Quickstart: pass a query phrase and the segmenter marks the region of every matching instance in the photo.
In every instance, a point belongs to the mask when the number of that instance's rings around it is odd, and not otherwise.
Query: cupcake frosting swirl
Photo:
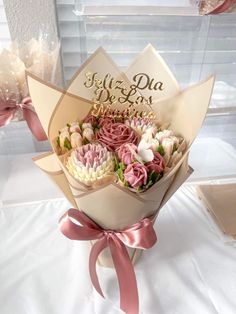
[[[133,129],[126,125],[122,123],[116,122],[118,123],[109,123],[105,124],[100,128],[96,134],[97,141],[106,146],[110,151],[114,151],[122,145],[122,144],[129,143],[137,144],[138,140],[138,136],[136,132]]]
[[[94,144],[88,144],[73,150],[67,161],[66,166],[68,170],[74,177],[78,179],[83,183],[87,185],[90,185],[97,180],[103,178],[114,171],[114,157],[112,153],[108,151],[106,147],[103,147],[99,144],[92,143]]]

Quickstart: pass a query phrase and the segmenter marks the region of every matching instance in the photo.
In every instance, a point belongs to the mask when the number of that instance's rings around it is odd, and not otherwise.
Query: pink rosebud
[[[118,148],[123,144],[126,143],[130,143],[137,144],[138,140],[138,137],[135,131],[131,128],[122,123],[110,123],[112,122],[105,124],[100,128],[96,134],[96,137],[98,141],[99,142],[105,146],[111,151],[113,150],[114,151]]]
[[[99,123],[99,127],[103,127],[105,125],[110,124],[115,122],[114,119],[115,118],[109,117],[101,117],[99,120],[98,125]]]
[[[92,126],[97,125],[97,118],[96,117],[92,115],[88,115],[83,121],[83,123],[90,123]]]
[[[133,162],[135,161],[134,151],[136,154],[137,152],[137,146],[131,143],[127,143],[122,145],[116,150],[119,158],[124,164],[128,165]]]
[[[69,131],[72,133],[77,132],[78,133],[82,132],[81,131],[79,124],[79,122],[73,122],[70,124]]]
[[[155,152],[154,155],[154,157],[152,161],[145,163],[145,165],[147,168],[149,172],[154,171],[157,173],[162,173],[165,167],[165,165],[163,157],[157,152]]]
[[[124,173],[124,177],[127,182],[128,182],[130,186],[136,189],[137,189],[143,185],[146,185],[148,176],[147,171],[148,171],[146,167],[142,164],[135,162],[136,163],[129,164],[125,170]]]

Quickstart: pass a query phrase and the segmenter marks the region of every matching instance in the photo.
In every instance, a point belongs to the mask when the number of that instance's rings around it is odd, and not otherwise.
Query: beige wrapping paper
[[[193,171],[188,165],[188,153],[191,145],[201,127],[206,114],[214,83],[214,76],[204,81],[183,91],[180,90],[177,82],[167,66],[153,47],[149,45],[137,58],[131,66],[122,74],[104,50],[100,48],[91,56],[75,75],[66,91],[61,91],[46,84],[28,73],[28,85],[33,102],[37,105],[36,110],[53,148],[54,153],[35,159],[35,163],[50,176],[52,180],[56,183],[73,206],[82,211],[103,228],[108,229],[120,230],[133,224],[145,217],[156,216],[161,208]],[[141,193],[135,193],[126,188],[121,187],[115,182],[109,182],[95,189],[89,188],[71,176],[63,164],[64,156],[56,156],[55,138],[58,134],[58,131],[68,123],[77,119],[82,120],[90,111],[93,105],[92,99],[93,95],[92,90],[85,87],[84,82],[86,73],[102,72],[101,76],[109,72],[115,77],[125,77],[124,84],[128,83],[136,71],[146,73],[148,77],[153,78],[153,82],[162,82],[164,89],[155,91],[150,90],[154,100],[152,106],[145,105],[145,111],[154,111],[162,124],[168,123],[170,128],[178,135],[184,137],[187,143],[187,147],[181,159],[163,178],[146,191]],[[100,257],[99,263],[106,266],[112,266],[111,258],[108,251],[104,251]],[[134,263],[140,254],[139,250],[128,249],[131,258]],[[139,105],[135,108],[140,111],[144,109]],[[147,58],[152,61],[152,64],[146,62]],[[145,90],[146,96],[149,91]]]
[[[236,239],[236,183],[231,183],[229,184],[209,184],[201,185],[197,187],[197,192],[200,198],[206,206],[209,211],[210,212],[222,231],[226,234]]]

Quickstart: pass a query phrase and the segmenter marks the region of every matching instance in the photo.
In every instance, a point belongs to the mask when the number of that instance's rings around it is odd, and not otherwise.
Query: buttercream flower
[[[165,155],[170,156],[171,156],[173,151],[174,145],[175,144],[173,139],[171,138],[164,138],[162,142],[162,146],[164,150],[165,154]]]
[[[109,150],[114,151],[122,145],[122,144],[129,143],[137,144],[138,140],[138,137],[136,133],[133,129],[126,125],[122,123],[111,123],[103,125],[96,134],[96,137],[99,142],[107,147]]]
[[[105,125],[110,124],[115,122],[114,119],[115,118],[109,117],[101,117],[99,120],[98,125],[99,123],[99,127],[103,127]]]
[[[75,132],[80,133],[81,131],[80,127],[79,122],[72,122],[69,126],[69,132],[74,133]]]
[[[163,139],[168,138],[174,135],[173,131],[169,130],[166,129],[166,130],[161,131],[156,133],[155,137],[161,144],[163,140]]]
[[[165,164],[167,165],[170,160],[170,159],[174,152],[178,149],[179,145],[179,140],[178,138],[174,136],[171,136],[167,138],[162,139],[162,144],[161,144],[164,150],[164,156]]]
[[[139,160],[142,164],[142,161],[149,162],[147,161],[152,161],[154,157],[154,155],[153,151],[151,147],[151,144],[146,142],[145,140],[141,139],[141,140],[138,145],[138,155],[140,156],[141,160]]]
[[[139,135],[141,135],[145,132],[148,131],[154,135],[156,133],[157,129],[156,124],[151,120],[147,118],[135,117],[136,118],[128,119],[124,123],[134,129]]]
[[[153,141],[153,134],[151,130],[148,130],[142,134],[141,137],[143,139],[147,142],[151,141],[152,139]]]
[[[60,130],[57,142],[59,146],[61,151],[59,152],[64,153],[69,150],[77,147],[82,146],[82,137],[80,133],[81,131],[80,126],[78,121],[76,121],[69,124]]]
[[[83,132],[83,138],[88,140],[89,142],[93,141],[95,137],[93,129],[89,127],[88,127],[84,129]]]
[[[83,130],[88,128],[93,129],[92,124],[88,122],[82,124],[82,128]]]
[[[103,178],[114,171],[114,157],[112,153],[107,150],[107,148],[102,146],[103,145],[92,143],[94,144],[88,144],[78,148],[74,150],[68,158],[66,166],[69,172],[77,179],[88,186],[93,184],[96,181]]]
[[[72,133],[70,139],[72,148],[74,148],[79,147],[83,145],[83,139],[80,133],[74,132],[76,133]]]
[[[121,145],[116,151],[119,158],[124,164],[128,165],[133,162],[134,162],[136,158],[135,157],[135,153],[137,153],[137,146],[131,143],[128,143]]]
[[[97,126],[97,118],[96,117],[92,115],[88,115],[84,120],[83,122],[86,123],[90,123],[93,127],[96,126]]]
[[[145,163],[145,165],[149,172],[154,171],[157,173],[162,173],[165,167],[165,165],[163,157],[157,152],[155,152],[154,155],[154,157],[152,161]]]
[[[59,144],[61,148],[66,148],[67,142],[71,143],[70,142],[70,134],[68,130],[68,128],[64,128],[64,130],[63,128],[59,135]]]
[[[159,141],[155,138],[153,138],[153,136],[152,132],[148,131],[144,133],[143,132],[141,139],[141,141],[145,141],[146,143],[150,145],[151,149],[154,151],[156,151],[158,146],[159,146]]]
[[[129,164],[125,170],[124,173],[124,177],[131,187],[137,189],[147,184],[148,174],[148,169],[144,165],[137,162],[131,164]]]

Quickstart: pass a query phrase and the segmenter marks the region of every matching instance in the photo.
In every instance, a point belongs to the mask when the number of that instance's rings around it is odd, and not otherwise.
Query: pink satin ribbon
[[[32,133],[38,141],[40,141],[47,140],[47,136],[44,130],[43,129],[38,117],[33,107],[32,102],[30,97],[25,97],[19,104],[14,102],[10,100],[6,102],[1,102],[1,99],[0,102],[0,127],[4,126],[10,123],[10,122],[13,118],[17,110],[22,110],[23,112],[24,119],[25,119]]]
[[[103,293],[100,286],[96,270],[96,262],[100,253],[107,247],[109,247],[118,279],[120,294],[120,307],[126,314],[138,314],[139,310],[139,305],[137,284],[134,269],[125,245],[134,248],[143,249],[147,249],[153,246],[157,240],[155,232],[153,228],[153,223],[151,219],[147,218],[142,219],[141,221],[121,231],[105,230],[103,229],[82,212],[72,208],[65,213],[60,219],[60,230],[66,237],[72,240],[98,240],[92,247],[89,260],[89,268],[91,280],[94,287],[100,295],[104,297]],[[82,224],[78,225],[71,220],[71,218]]]
[[[207,14],[219,14],[224,12],[228,10],[231,6],[231,5],[235,3],[235,0],[228,0],[224,1],[221,5],[218,6],[210,12]]]

